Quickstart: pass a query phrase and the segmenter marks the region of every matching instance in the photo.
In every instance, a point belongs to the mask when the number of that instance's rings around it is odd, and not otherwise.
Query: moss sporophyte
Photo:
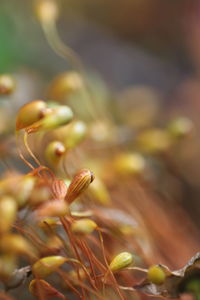
[[[146,87],[137,88],[136,99],[133,91],[134,115],[125,92],[123,101],[113,101],[108,87],[94,76],[89,76],[79,56],[61,40],[57,30],[57,24],[60,14],[56,0],[37,0],[34,9],[38,21],[51,48],[68,63],[69,69],[55,76],[43,93],[47,98],[30,101],[32,93],[26,96],[26,103],[17,111],[15,124],[16,146],[14,143],[12,101],[22,94],[18,82],[18,74],[0,74],[0,115],[1,119],[0,130],[2,137],[0,141],[0,152],[2,172],[0,182],[0,280],[4,287],[0,292],[0,299],[10,299],[10,289],[14,298],[19,290],[27,296],[27,291],[38,299],[103,299],[140,299],[140,295],[159,296],[176,299],[187,293],[199,299],[199,282],[200,254],[198,253],[181,269],[173,271],[163,264],[151,264],[162,262],[175,267],[186,261],[190,254],[199,247],[193,224],[188,216],[179,206],[183,183],[187,182],[187,187],[198,186],[189,178],[188,169],[193,152],[187,143],[193,138],[194,126],[191,120],[184,116],[178,116],[164,124],[163,115],[157,106],[155,94]],[[181,215],[189,229],[185,228],[180,220]],[[173,202],[173,214],[170,208]],[[178,248],[187,243],[187,247]]]

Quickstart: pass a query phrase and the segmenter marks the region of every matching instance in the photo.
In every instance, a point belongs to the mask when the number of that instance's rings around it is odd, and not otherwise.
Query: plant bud
[[[12,93],[15,88],[15,82],[12,76],[11,76],[7,74],[4,74],[0,75],[0,95],[7,95]]]
[[[45,203],[38,208],[37,211],[37,216],[40,217],[46,217],[44,216],[53,217],[60,217],[64,216],[69,213],[69,209],[68,204],[63,200],[57,199],[55,200],[51,200],[47,203]]]
[[[56,107],[49,109],[49,112],[45,117],[38,121],[33,124],[26,129],[28,133],[30,133],[40,131],[44,131],[58,128],[59,127],[67,124],[71,121],[73,117],[73,113],[71,109],[67,106],[60,106]]]
[[[99,178],[95,178],[95,179],[89,187],[89,191],[96,202],[102,205],[107,205],[111,204],[111,199],[108,191],[106,186]]]
[[[0,256],[0,280],[7,282],[6,281],[10,278],[17,267],[17,261],[16,257],[12,254],[6,254],[8,253],[1,255]]]
[[[48,230],[48,228],[53,228],[53,229],[57,227],[60,224],[58,220],[54,218],[50,217],[47,217],[43,218],[43,219],[39,221],[38,226],[43,229],[46,230]]]
[[[169,135],[168,132],[161,129],[149,129],[143,132],[142,132],[138,138],[138,144],[142,151],[149,153],[159,153],[165,151],[167,151],[171,145],[171,140]]]
[[[158,265],[155,265],[151,266],[148,270],[148,274],[147,276],[149,281],[157,285],[159,285],[163,284],[166,278],[166,274],[164,270]]]
[[[73,222],[71,226],[71,230],[74,234],[81,235],[85,235],[90,234],[97,228],[97,224],[92,220],[88,219],[81,219]]]
[[[177,138],[181,138],[186,136],[191,133],[192,130],[194,126],[191,120],[185,117],[179,117],[171,122],[168,127],[168,130],[172,137]]]
[[[30,293],[39,299],[40,299],[41,296],[45,298],[43,299],[56,298],[65,299],[65,296],[52,286],[46,281],[41,279],[35,279],[31,281],[29,285],[29,289]]]
[[[62,265],[67,261],[67,258],[62,256],[50,256],[39,259],[37,262],[36,262],[33,264],[32,269],[34,275],[39,278],[44,278],[53,273]]]
[[[36,100],[29,103],[28,103],[21,107],[18,113],[16,121],[16,130],[19,130],[27,127],[30,126],[44,117],[46,113],[47,105],[44,101],[40,100]]]
[[[42,205],[47,202],[49,201],[49,200],[52,196],[51,192],[50,187],[44,184],[41,184],[41,185],[34,186],[36,187],[32,190],[32,192],[30,196],[29,202],[30,206],[35,207],[39,206],[37,205]]]
[[[54,142],[49,143],[45,151],[45,157],[50,164],[53,165],[57,164],[59,162],[61,157],[62,157],[66,150],[64,146],[61,142],[57,141],[52,141]]]
[[[68,126],[68,130],[66,131],[65,136],[63,142],[65,146],[66,149],[70,149],[76,147],[85,137],[87,132],[87,128],[84,122],[80,121],[76,121],[74,122]]]
[[[115,172],[116,171],[120,174],[125,175],[140,174],[144,171],[145,165],[145,160],[143,156],[138,153],[125,153],[119,155],[115,158],[113,164]]]
[[[84,170],[79,171],[72,180],[68,188],[67,193],[65,198],[66,200],[69,204],[72,202],[86,190],[90,184],[94,179],[94,176],[92,172],[86,169],[82,169]]]
[[[6,252],[4,253],[9,253],[21,255],[24,254],[29,256],[30,257],[35,256],[36,254],[36,249],[32,247],[32,246],[26,239],[19,235],[15,234],[5,234],[1,239],[1,243],[0,247],[1,251]]]
[[[58,7],[55,1],[56,0],[39,0],[36,6],[36,15],[40,22],[49,23],[53,21],[53,22],[58,18],[59,12]]]
[[[0,198],[0,234],[5,233],[10,230],[11,227],[16,218],[17,210],[17,205],[15,200],[11,197],[7,196],[2,196],[4,197]]]
[[[118,230],[119,228],[120,233],[125,236],[129,236],[135,234],[137,234],[133,227],[134,226],[132,226],[128,224],[122,224],[124,225],[119,225]]]
[[[77,272],[77,270],[72,270],[67,273],[68,277],[71,282],[73,282],[73,284],[79,286],[80,279],[82,281],[84,281],[86,278],[86,274],[84,270],[83,269],[79,269],[78,271],[78,275]]]
[[[46,247],[52,250],[52,251],[56,251],[58,254],[58,252],[62,247],[63,249],[63,243],[62,241],[58,236],[54,235],[50,235],[47,241],[46,242]]]
[[[83,87],[83,81],[81,77],[77,72],[72,71],[70,72],[66,72],[61,74],[54,79],[49,88],[49,93],[50,98],[60,100],[62,100],[73,93],[79,90]]]
[[[24,207],[26,205],[29,198],[34,187],[36,180],[36,178],[28,175],[21,178],[20,182],[17,183],[16,190],[17,188],[16,195],[16,199],[17,203],[20,208]]]
[[[111,262],[109,267],[112,272],[116,272],[126,268],[133,262],[133,257],[130,253],[126,252],[123,252],[121,253],[114,257],[114,258]]]

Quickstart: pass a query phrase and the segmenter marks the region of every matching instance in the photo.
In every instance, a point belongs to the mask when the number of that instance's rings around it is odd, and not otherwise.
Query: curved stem
[[[22,152],[20,148],[19,141],[19,133],[21,132],[17,131],[16,132],[16,140],[17,148],[19,156],[26,165],[33,170],[36,168],[29,162],[29,161],[25,159],[24,154],[23,156]]]
[[[96,109],[95,104],[95,100],[93,94],[89,85],[86,78],[85,69],[80,57],[69,47],[63,43],[59,36],[56,25],[56,23],[53,19],[51,22],[45,23],[47,22],[42,22],[41,24],[46,38],[53,51],[59,56],[66,60],[70,62],[71,65],[75,67],[75,69],[79,72],[83,79],[85,96],[86,96],[85,102],[87,105],[88,110],[92,118],[96,120],[101,118],[100,112],[99,109]]]
[[[41,166],[41,163],[40,162],[33,153],[29,146],[28,141],[28,134],[25,130],[24,137],[24,143],[27,150],[30,155],[33,159],[38,165],[39,166]]]
[[[118,284],[114,276],[112,271],[111,271],[108,263],[106,258],[104,245],[103,238],[102,234],[100,229],[98,229],[99,236],[102,248],[103,255],[105,263],[108,269],[107,273],[105,275],[105,279],[110,272],[110,274],[113,280],[114,285],[118,293],[121,300],[124,300],[124,298],[120,291]]]

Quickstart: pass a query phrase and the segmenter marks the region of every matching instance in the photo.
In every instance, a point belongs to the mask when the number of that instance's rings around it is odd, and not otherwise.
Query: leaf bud
[[[109,192],[106,186],[103,181],[102,182],[99,178],[95,178],[95,179],[89,187],[89,191],[92,196],[97,203],[105,206],[110,204],[111,202],[111,200]]]
[[[77,270],[72,270],[67,273],[68,277],[71,282],[73,282],[73,284],[79,286],[80,282],[80,280],[83,281],[86,279],[86,274],[84,270],[83,269],[79,269],[77,274]]]
[[[65,152],[66,150],[63,144],[64,143],[62,143],[58,141],[52,141],[54,142],[49,143],[45,151],[45,157],[50,164],[53,165],[57,164],[60,160],[60,159]]]
[[[34,176],[26,175],[21,178],[20,181],[17,182],[15,188],[16,186],[16,199],[17,203],[20,208],[24,207],[26,205],[31,194],[35,185],[36,179]]]
[[[43,229],[46,230],[49,228],[47,227],[52,228],[53,228],[53,229],[57,227],[60,223],[59,223],[58,219],[56,219],[52,217],[46,217],[44,218],[43,218],[39,221],[38,226]]]
[[[87,128],[85,123],[81,121],[75,121],[66,128],[65,136],[64,137],[63,142],[66,148],[66,149],[70,149],[76,147],[85,137],[87,132]]]
[[[67,124],[71,121],[73,117],[73,113],[71,109],[67,106],[56,106],[58,107],[51,108],[50,107],[49,112],[45,117],[38,121],[34,123],[26,129],[28,133],[30,133],[40,131],[44,131],[58,128],[59,127]]]
[[[82,219],[74,221],[71,226],[71,231],[75,234],[80,235],[84,235],[91,234],[97,227],[97,225],[93,220],[89,219],[85,219],[87,218],[83,219]]]
[[[0,77],[0,95],[7,95],[12,93],[15,88],[15,82],[12,76],[11,76],[7,74],[1,74]]]
[[[191,133],[192,130],[194,126],[191,120],[185,117],[180,117],[170,122],[170,124],[168,126],[168,130],[172,137],[177,138],[181,138],[186,136]]]
[[[59,12],[58,7],[55,1],[56,0],[39,0],[36,5],[36,15],[40,22],[45,23],[49,23],[53,21],[53,22],[58,18],[59,14]]]
[[[0,255],[0,280],[7,282],[11,277],[13,273],[17,267],[17,260],[15,255],[8,253],[10,254],[5,253],[7,254]]]
[[[83,169],[76,174],[72,180],[68,188],[67,193],[65,198],[66,200],[69,204],[72,202],[86,190],[90,184],[94,179],[94,175],[91,171],[87,169]]]
[[[141,150],[147,153],[158,153],[166,151],[170,148],[171,144],[171,140],[170,136],[167,131],[161,129],[153,128],[154,129],[150,129],[146,130],[140,134],[137,141],[139,146]]]
[[[145,165],[145,160],[143,156],[141,154],[137,153],[122,153],[124,154],[120,154],[115,158],[113,164],[115,172],[116,171],[120,174],[125,175],[140,174],[144,171]]]
[[[79,73],[72,71],[68,72],[65,72],[59,75],[54,79],[49,88],[49,95],[52,99],[63,100],[63,98],[70,96],[73,93],[79,90],[83,87],[83,81]]]
[[[158,265],[154,265],[152,266],[148,269],[148,273],[147,276],[149,281],[157,285],[159,285],[163,284],[166,278],[166,274],[162,267]]]
[[[5,234],[1,239],[1,243],[0,247],[1,251],[2,251],[6,253],[10,253],[19,255],[23,255],[24,254],[30,257],[32,257],[36,255],[36,250],[23,236],[16,234]]]
[[[16,130],[24,129],[38,121],[45,116],[47,107],[47,105],[44,101],[40,100],[36,100],[31,102],[30,102],[21,107],[17,115],[16,124]]]
[[[49,256],[40,259],[33,264],[32,269],[34,275],[39,278],[44,278],[53,273],[62,265],[67,261],[67,258],[62,256]]]
[[[116,272],[126,268],[133,262],[133,258],[132,254],[131,254],[128,252],[123,252],[121,253],[114,257],[114,258],[111,262],[109,266],[111,271],[114,272]]]
[[[11,227],[16,218],[17,210],[17,205],[15,200],[11,197],[7,196],[4,196],[0,198],[0,233],[5,233],[10,230]]]

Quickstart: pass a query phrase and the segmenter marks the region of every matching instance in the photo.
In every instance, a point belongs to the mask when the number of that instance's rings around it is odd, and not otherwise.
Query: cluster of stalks
[[[134,299],[140,297],[137,291],[137,286],[142,279],[161,287],[169,275],[161,266],[152,264],[163,262],[174,268],[179,267],[199,246],[195,238],[188,233],[195,228],[188,217],[175,202],[171,211],[167,195],[160,190],[157,170],[164,173],[165,178],[179,177],[172,156],[173,150],[190,137],[194,129],[191,121],[184,117],[179,117],[169,122],[164,127],[143,126],[142,131],[131,124],[131,112],[127,113],[128,122],[124,123],[124,108],[116,101],[115,105],[116,117],[110,113],[108,102],[98,102],[88,81],[83,64],[74,52],[62,43],[57,32],[56,23],[59,13],[56,2],[48,0],[42,0],[36,2],[36,13],[49,43],[55,52],[72,64],[73,70],[58,75],[49,85],[46,100],[37,100],[29,102],[20,108],[16,117],[16,156],[20,158],[29,169],[25,175],[15,169],[7,170],[7,163],[9,152],[4,154],[2,161],[6,169],[0,181],[0,279],[2,283],[0,299],[11,299],[15,289],[26,289],[38,299]],[[18,87],[11,75],[1,74],[0,79],[0,95],[6,99]],[[177,220],[177,214],[187,222],[187,229],[180,234],[181,225]],[[183,250],[178,247],[184,242],[191,245]]]

